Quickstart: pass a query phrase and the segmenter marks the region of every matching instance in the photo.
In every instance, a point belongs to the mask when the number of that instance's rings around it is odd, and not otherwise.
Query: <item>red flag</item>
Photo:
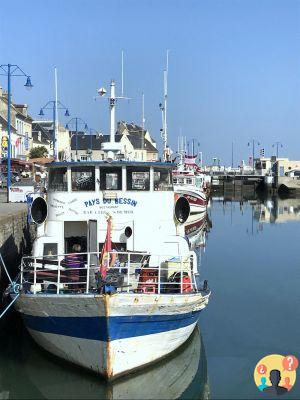
[[[101,252],[100,261],[100,269],[101,279],[105,279],[108,268],[109,252],[111,252],[112,248],[111,233],[111,224],[112,226],[111,216],[109,216],[107,220],[107,229],[106,238]]]

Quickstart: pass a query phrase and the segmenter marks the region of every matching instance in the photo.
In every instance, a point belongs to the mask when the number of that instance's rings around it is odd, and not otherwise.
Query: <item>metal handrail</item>
[[[151,254],[146,252],[135,252],[127,251],[120,252],[112,251],[108,252],[107,263],[107,272],[108,278],[101,280],[101,286],[104,287],[107,285],[116,286],[116,290],[129,293],[131,292],[154,293],[161,294],[174,292],[183,294],[189,291],[198,292],[196,280],[193,261],[194,255],[192,251],[186,256],[162,255]],[[51,293],[60,294],[74,292],[87,294],[91,292],[90,283],[91,274],[97,275],[99,282],[100,276],[100,252],[81,252],[79,253],[70,253],[58,255],[38,256],[26,256],[22,258],[20,277],[20,282],[21,288],[25,287],[34,294],[38,292],[49,292],[46,285],[53,285]],[[66,258],[71,255],[75,255],[79,258],[75,261],[80,262],[81,266],[68,266]],[[97,255],[98,265],[91,264],[91,256]],[[111,280],[116,277],[121,279],[122,282],[118,285]],[[113,265],[109,265],[112,259],[112,255],[117,255]],[[191,279],[184,282],[184,279],[188,275]],[[146,275],[153,273],[152,277]],[[173,280],[169,279],[173,276]]]

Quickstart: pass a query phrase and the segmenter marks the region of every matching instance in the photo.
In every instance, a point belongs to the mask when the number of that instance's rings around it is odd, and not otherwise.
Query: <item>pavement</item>
[[[0,189],[0,218],[6,217],[6,216],[10,215],[14,215],[19,212],[22,211],[26,211],[27,209],[27,204],[25,203],[7,203],[7,193],[5,189]]]

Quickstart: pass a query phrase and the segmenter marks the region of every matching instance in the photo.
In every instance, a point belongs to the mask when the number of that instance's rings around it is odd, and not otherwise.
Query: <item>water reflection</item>
[[[285,223],[291,221],[300,221],[300,199],[292,198],[282,199],[278,197],[274,197],[266,199],[255,207],[255,219],[262,223]]]
[[[5,339],[5,346],[2,345],[0,353],[0,399],[37,398],[43,398],[48,399],[61,398],[116,399],[163,399],[194,398],[209,399],[206,355],[199,328],[197,327],[187,342],[173,354],[158,363],[139,372],[116,380],[112,383],[106,383],[100,378],[55,358],[39,348],[28,335],[17,315],[12,314],[6,326],[5,331],[1,330],[1,339]]]

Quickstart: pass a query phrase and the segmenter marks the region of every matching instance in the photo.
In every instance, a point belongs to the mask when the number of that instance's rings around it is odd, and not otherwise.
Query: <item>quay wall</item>
[[[12,204],[2,203],[0,206],[0,251],[2,256],[11,276],[14,277],[17,273],[22,255],[31,253],[32,244],[36,234],[36,227],[27,223],[27,207],[23,204]],[[2,265],[1,264],[0,277],[0,282],[3,286],[7,281],[6,275]]]

